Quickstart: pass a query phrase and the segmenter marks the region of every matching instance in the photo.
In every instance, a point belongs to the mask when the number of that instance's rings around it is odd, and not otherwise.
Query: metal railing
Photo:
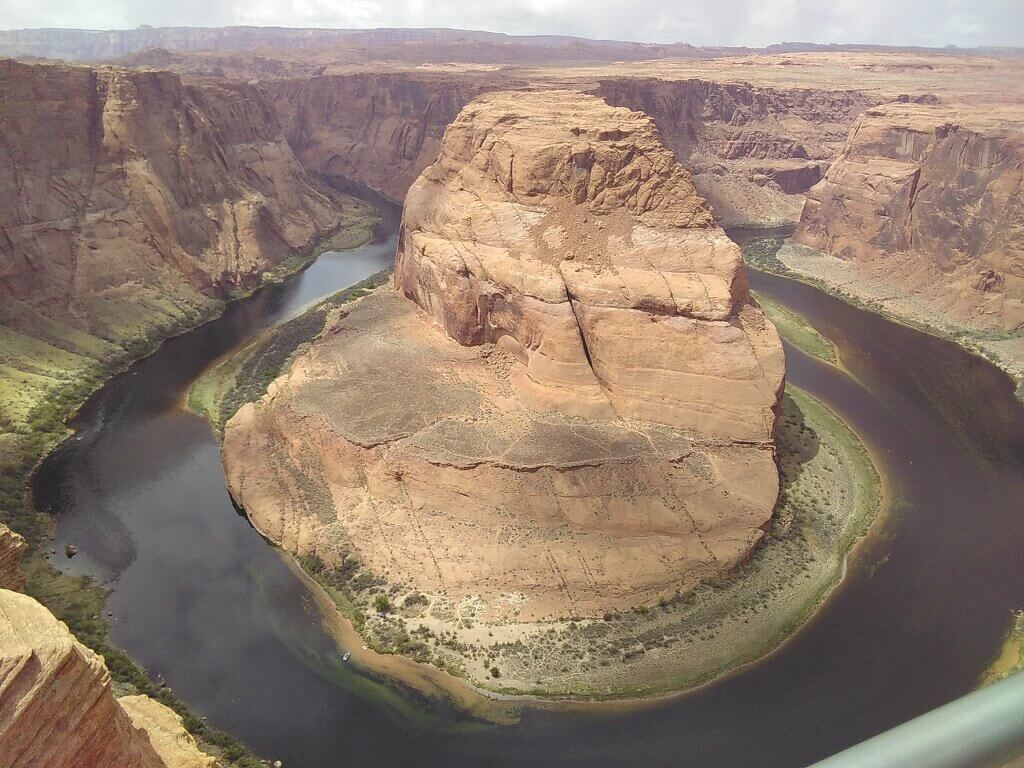
[[[812,768],[975,768],[998,765],[1002,761],[1018,756],[1024,749],[1024,671],[983,688],[867,740],[815,764]]]

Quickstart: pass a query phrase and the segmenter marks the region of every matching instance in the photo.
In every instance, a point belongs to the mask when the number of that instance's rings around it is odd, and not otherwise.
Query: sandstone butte
[[[856,120],[844,149],[820,183],[811,189],[795,237],[797,241],[855,263],[864,274],[897,288],[899,297],[915,295],[929,302],[943,316],[969,326],[1007,330],[1024,329],[1024,119],[1019,110],[962,108],[926,103],[892,103],[869,109]]]
[[[726,571],[750,554],[771,515],[778,491],[772,432],[785,369],[779,336],[749,295],[739,250],[716,224],[688,174],[664,147],[650,117],[575,91],[489,93],[467,105],[446,132],[437,158],[407,193],[393,290],[372,294],[341,313],[256,403],[245,405],[226,425],[223,456],[230,490],[259,531],[291,551],[317,555],[330,565],[351,554],[392,583],[450,600],[480,600],[484,620],[514,621],[624,609]]]
[[[114,697],[110,676],[102,658],[78,642],[66,627],[32,597],[13,591],[25,583],[16,562],[23,543],[19,536],[0,524],[0,767],[5,768],[93,768],[99,766],[123,768],[210,768],[216,761],[200,751],[175,712],[147,696]]]

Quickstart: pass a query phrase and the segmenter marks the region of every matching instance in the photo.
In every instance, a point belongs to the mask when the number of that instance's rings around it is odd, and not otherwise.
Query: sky
[[[786,41],[938,46],[1024,46],[1024,0],[389,0],[0,0],[0,28],[65,27],[96,29],[123,29],[145,24],[163,26],[273,25],[277,26],[355,28],[378,27],[444,27],[487,30],[517,34],[565,34],[585,37],[665,43],[685,42],[697,45],[740,45],[759,46]]]

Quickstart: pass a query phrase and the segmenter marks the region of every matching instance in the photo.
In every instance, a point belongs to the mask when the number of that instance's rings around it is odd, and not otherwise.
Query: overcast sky
[[[855,42],[903,45],[1024,46],[1024,0],[391,0],[0,0],[0,28],[51,26],[98,29],[129,28],[142,24],[158,25],[219,26],[234,24],[333,27],[448,27],[499,31],[514,34],[562,34],[638,41],[761,46],[780,41]]]

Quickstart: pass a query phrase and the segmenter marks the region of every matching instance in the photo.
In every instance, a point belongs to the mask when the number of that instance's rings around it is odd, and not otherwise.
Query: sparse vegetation
[[[354,286],[326,299],[295,318],[272,329],[258,337],[249,345],[216,366],[195,382],[189,394],[189,408],[207,418],[218,436],[222,436],[224,425],[243,404],[259,399],[296,353],[321,333],[331,313],[348,302],[364,296],[369,291],[386,283],[390,277],[390,271],[386,270],[375,274]]]
[[[142,295],[130,301],[108,300],[98,310],[96,336],[25,309],[23,324],[33,330],[0,327],[0,520],[27,540],[21,566],[27,577],[26,593],[40,601],[87,646],[104,656],[119,695],[143,693],[176,710],[204,750],[238,767],[253,768],[263,765],[238,740],[195,717],[171,691],[154,683],[127,655],[109,642],[107,623],[102,619],[107,592],[87,578],[64,574],[47,560],[56,522],[50,513],[34,508],[27,483],[35,466],[69,434],[65,421],[98,386],[132,362],[148,355],[166,338],[188,330],[218,315],[225,303],[196,294],[185,299]],[[377,217],[369,208],[359,205],[356,217],[346,215],[346,225],[337,235],[356,244],[366,240]],[[311,257],[297,256],[284,261],[264,276],[265,280],[281,279],[307,264]],[[337,246],[333,239],[323,244],[315,253]]]
[[[838,358],[835,345],[817,331],[801,316],[787,309],[780,304],[765,296],[756,293],[757,299],[767,317],[773,322],[781,337],[805,353],[830,364],[837,364]]]

